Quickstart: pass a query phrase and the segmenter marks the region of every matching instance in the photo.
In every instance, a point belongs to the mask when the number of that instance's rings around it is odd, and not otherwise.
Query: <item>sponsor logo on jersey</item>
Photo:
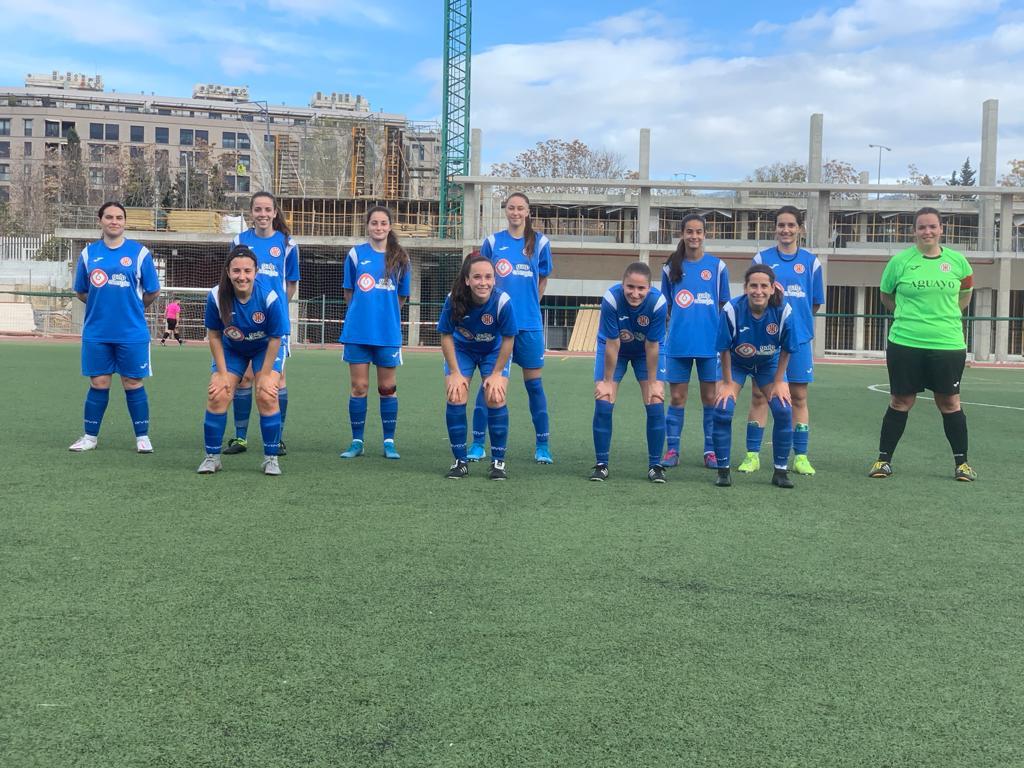
[[[132,286],[132,284],[128,276],[122,273],[115,273],[110,275],[107,284],[110,285],[119,287],[128,288]]]
[[[779,329],[778,325],[774,322],[768,324],[765,329],[766,333],[769,335],[774,335],[778,333]]]
[[[89,278],[90,282],[94,287],[99,288],[103,287],[108,282],[108,276],[102,269],[95,269],[91,271]]]
[[[943,262],[940,266],[940,271],[944,273],[947,273],[951,271],[951,266],[948,262]]]
[[[278,271],[275,265],[269,263],[265,263],[260,265],[258,270],[259,274],[261,274],[273,277],[278,277],[279,275]]]
[[[466,339],[472,341],[474,338],[474,334],[468,330],[462,327],[458,327],[456,330]]]
[[[689,307],[693,303],[694,299],[693,295],[688,290],[684,289],[678,292],[675,297],[675,302],[679,307],[684,309]]]
[[[642,327],[647,327],[650,323],[650,318],[645,315],[640,315],[637,319],[637,324]]]
[[[799,298],[805,298],[807,295],[802,286],[794,284],[786,287],[784,292],[788,297]]]
[[[694,300],[694,303],[702,305],[711,306],[714,304],[714,300],[710,292],[702,291],[697,294]]]
[[[365,292],[372,290],[376,285],[376,281],[373,276],[368,273],[364,273],[357,279],[357,284],[360,289]]]
[[[712,279],[712,275],[711,270],[705,269],[701,271],[700,276],[703,280],[708,281]]]
[[[224,329],[223,334],[233,341],[240,341],[244,339],[244,335],[240,329],[234,326],[228,326]]]
[[[480,319],[482,324],[487,325],[492,325],[494,322],[494,317],[488,313],[482,314]]]
[[[261,324],[266,320],[264,313],[258,311],[253,313],[251,317],[253,324]]]
[[[622,342],[630,342],[634,340],[634,335],[628,329],[624,329],[619,332],[619,337]]]
[[[507,277],[512,272],[513,268],[512,264],[507,259],[501,258],[495,265],[495,270],[500,277]]]
[[[272,246],[269,250],[269,254],[273,257],[280,257],[281,253],[281,249],[277,246]]]
[[[940,280],[920,279],[911,281],[909,284],[916,289],[921,290],[932,288],[947,289],[960,288],[960,281],[955,279],[949,280]]]
[[[805,267],[802,263],[798,263],[794,265],[794,272],[797,274],[803,274],[805,271]]]
[[[755,356],[757,352],[756,348],[751,343],[742,343],[735,348],[735,352],[739,357],[748,358]]]
[[[132,258],[125,256],[120,259],[120,264],[125,267],[128,267],[132,265]]]

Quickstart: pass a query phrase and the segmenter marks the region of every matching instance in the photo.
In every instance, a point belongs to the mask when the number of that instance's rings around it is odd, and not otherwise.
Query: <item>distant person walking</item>
[[[165,318],[166,328],[161,339],[160,345],[165,345],[166,339],[172,335],[178,341],[179,347],[184,344],[177,326],[181,311],[181,305],[177,302],[176,298],[172,298],[165,308]]]

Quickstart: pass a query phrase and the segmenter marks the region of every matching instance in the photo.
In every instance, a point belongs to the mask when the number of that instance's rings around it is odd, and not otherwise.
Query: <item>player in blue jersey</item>
[[[775,470],[772,479],[773,485],[783,488],[793,488],[787,472],[788,458],[792,443],[792,412],[790,392],[786,378],[787,362],[799,346],[792,321],[793,309],[784,301],[772,268],[756,263],[747,270],[744,281],[744,294],[726,304],[722,311],[716,345],[721,354],[722,377],[716,396],[714,423],[715,448],[718,459],[718,474],[716,485],[726,487],[732,484],[730,469],[732,430],[732,419],[738,395],[746,379],[750,376],[767,398],[773,417],[773,449]]]
[[[648,479],[656,483],[665,483],[665,472],[660,460],[665,436],[664,388],[657,376],[660,345],[666,334],[666,300],[658,289],[651,287],[651,268],[643,262],[634,262],[627,267],[621,282],[606,291],[601,304],[594,372],[595,388],[595,407],[593,419],[593,432],[596,460],[590,479],[594,481],[605,481],[609,475],[609,460],[614,408],[619,384],[631,362],[646,411],[646,427],[649,461]]]
[[[252,227],[236,236],[232,245],[246,245],[252,249],[258,261],[258,273],[271,280],[281,298],[289,302],[295,296],[300,278],[299,261],[299,249],[272,194],[261,190],[251,197],[250,203]],[[235,434],[224,450],[225,455],[245,452],[249,417],[251,412],[253,392],[253,370],[246,371],[240,384],[235,390],[233,402]],[[282,368],[279,392],[279,402],[283,432],[288,403],[288,394],[285,372]],[[290,355],[290,320],[282,340],[285,359]],[[280,455],[287,454],[283,440],[280,447]]]
[[[683,218],[681,236],[675,252],[667,261],[662,272],[661,291],[668,301],[669,323],[664,347],[663,378],[670,383],[670,401],[666,422],[667,450],[662,462],[666,466],[677,466],[679,462],[680,438],[683,426],[690,378],[695,363],[700,384],[700,398],[702,403],[704,442],[703,458],[705,466],[713,469],[716,465],[712,434],[716,385],[720,378],[719,358],[715,347],[720,309],[730,298],[727,267],[721,259],[704,252],[706,221],[699,214],[690,214]]]
[[[814,315],[825,301],[825,296],[821,264],[815,255],[799,247],[803,224],[802,213],[793,206],[784,206],[776,212],[776,245],[755,255],[752,263],[768,265],[773,269],[793,311],[792,325],[799,347],[789,360],[787,375],[790,387],[795,422],[793,440],[794,459],[793,470],[801,475],[814,475],[815,471],[808,458],[809,434],[808,386],[813,380],[813,361]],[[759,454],[768,409],[762,393],[755,387],[752,391],[752,398],[747,427],[747,454],[737,470],[742,472],[754,472],[760,468]]]
[[[343,329],[338,342],[344,344],[343,359],[349,363],[351,388],[348,408],[352,432],[352,443],[340,456],[344,459],[362,455],[369,383],[369,368],[371,361],[377,368],[377,381],[383,430],[383,448],[386,459],[400,459],[395,443],[398,408],[396,369],[402,362],[401,308],[410,294],[411,259],[392,230],[392,215],[389,209],[375,205],[367,212],[366,223],[369,241],[351,249],[345,260],[343,284],[347,307]]]
[[[504,204],[508,228],[489,236],[482,244],[480,254],[492,261],[496,275],[496,287],[511,297],[519,330],[514,347],[512,361],[521,367],[536,436],[535,461],[542,464],[553,463],[549,446],[549,420],[547,399],[541,382],[545,348],[543,322],[540,305],[552,267],[550,244],[546,236],[534,230],[530,214],[529,201],[525,194],[517,192],[509,195]],[[473,444],[468,453],[469,461],[475,461],[484,458],[487,420],[483,390],[479,390],[473,417]]]
[[[197,471],[201,474],[211,474],[221,469],[220,453],[227,420],[227,411],[235,390],[247,370],[255,371],[256,398],[264,447],[263,474],[275,476],[281,474],[278,458],[281,424],[278,390],[284,367],[283,338],[287,330],[287,305],[274,281],[258,275],[258,258],[248,246],[236,245],[229,254],[218,284],[208,294],[205,312],[205,325],[213,359],[204,424],[205,457]]]
[[[492,460],[489,478],[493,480],[507,480],[505,455],[508,432],[507,386],[513,348],[518,329],[511,296],[495,288],[495,269],[488,258],[476,254],[465,260],[441,311],[437,329],[441,336],[447,397],[446,422],[452,451],[455,459],[446,476],[450,479],[459,479],[468,475],[467,452],[467,405],[469,384],[476,369],[480,370],[490,435]]]
[[[123,206],[116,202],[107,202],[99,210],[98,216],[102,232],[101,239],[86,246],[79,255],[74,282],[76,295],[86,306],[82,335],[81,371],[91,379],[84,406],[84,435],[68,448],[73,452],[84,452],[96,448],[101,424],[108,403],[113,373],[120,375],[136,438],[137,453],[152,453],[153,447],[149,435],[149,406],[143,379],[152,374],[150,359],[150,333],[145,317],[145,309],[158,297],[160,285],[150,252],[141,244],[124,237],[126,214]]]

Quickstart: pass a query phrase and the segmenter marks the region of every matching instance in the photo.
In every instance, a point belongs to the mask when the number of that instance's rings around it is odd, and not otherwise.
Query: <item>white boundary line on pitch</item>
[[[962,404],[977,406],[990,407],[1013,410],[1024,411],[1024,407],[1012,406],[984,403],[961,401]],[[867,387],[869,390],[884,394],[890,394],[888,388],[888,384],[874,384]],[[934,398],[924,395],[919,394],[918,398],[933,400]]]

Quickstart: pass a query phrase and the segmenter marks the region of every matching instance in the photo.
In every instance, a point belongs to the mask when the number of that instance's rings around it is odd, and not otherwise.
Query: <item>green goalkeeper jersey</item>
[[[915,245],[893,256],[885,267],[880,284],[881,291],[895,296],[894,320],[888,338],[890,342],[915,348],[956,350],[966,348],[959,302],[961,291],[971,288],[973,270],[965,257],[960,253],[944,247],[937,257],[927,257]]]

